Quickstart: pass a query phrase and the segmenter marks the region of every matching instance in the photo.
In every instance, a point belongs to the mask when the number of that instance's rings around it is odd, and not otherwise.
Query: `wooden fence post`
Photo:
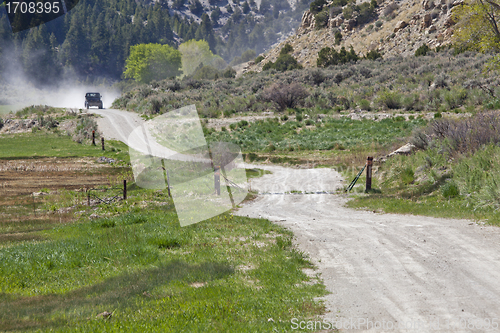
[[[220,195],[220,167],[218,166],[215,167],[214,178],[214,183],[215,191],[216,195]]]
[[[366,170],[366,186],[365,190],[367,193],[370,189],[371,191],[372,179],[372,173],[373,157],[367,157]]]
[[[105,148],[105,142],[104,137],[101,138],[102,149],[104,152]]]
[[[171,197],[170,186],[169,176],[169,172],[170,171],[166,170],[167,178],[167,188],[169,197]]]
[[[127,183],[126,179],[124,179],[123,184],[123,199],[126,200],[127,198]]]
[[[95,139],[95,130],[93,130],[92,133],[92,145],[95,146],[96,146]]]

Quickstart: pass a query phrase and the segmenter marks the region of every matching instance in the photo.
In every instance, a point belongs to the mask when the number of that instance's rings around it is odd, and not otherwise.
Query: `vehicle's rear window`
[[[90,97],[99,97],[99,93],[87,93],[87,95],[85,96]]]

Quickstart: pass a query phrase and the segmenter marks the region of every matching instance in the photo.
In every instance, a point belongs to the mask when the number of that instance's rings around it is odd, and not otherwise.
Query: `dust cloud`
[[[55,82],[42,86],[38,85],[25,75],[21,65],[17,62],[12,60],[16,57],[10,57],[9,66],[4,66],[3,70],[0,74],[0,108],[13,110],[15,111],[31,105],[46,105],[54,107],[84,109],[85,95],[88,92],[100,92],[103,102],[105,108],[109,108],[115,99],[120,96],[120,91],[114,87],[104,79],[96,79],[97,84],[93,84],[85,82],[76,75],[68,71],[62,74],[61,78]]]

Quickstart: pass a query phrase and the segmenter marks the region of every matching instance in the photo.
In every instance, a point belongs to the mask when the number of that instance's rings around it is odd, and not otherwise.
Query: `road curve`
[[[111,139],[123,142],[136,151],[146,155],[150,155],[171,160],[199,162],[209,163],[210,161],[202,157],[195,155],[191,155],[181,154],[165,147],[157,142],[151,132],[147,133],[150,129],[148,122],[141,118],[139,114],[132,112],[114,109],[89,109],[88,112],[100,115],[102,117],[96,119],[100,131],[105,139]]]
[[[381,214],[344,208],[347,197],[337,194],[284,194],[288,191],[331,191],[342,186],[341,176],[332,169],[295,169],[258,165],[274,173],[252,180],[251,187],[263,194],[253,201],[244,205],[236,214],[245,216],[266,218],[278,222],[294,232],[300,249],[308,253],[318,269],[330,294],[324,297],[328,312],[324,317],[329,323],[336,322],[342,332],[500,332],[500,228],[480,225],[467,220],[442,219],[409,215]],[[491,329],[484,329],[489,321]]]
[[[121,141],[128,144],[128,139],[133,130],[139,126],[144,124],[145,122],[140,116],[139,114],[132,112],[113,109],[88,109],[87,113],[94,113],[102,116],[102,118],[97,118],[96,120],[100,131],[105,139],[109,139]]]

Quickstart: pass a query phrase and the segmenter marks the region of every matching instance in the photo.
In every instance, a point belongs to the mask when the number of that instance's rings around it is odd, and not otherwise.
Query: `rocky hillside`
[[[260,71],[265,63],[276,60],[282,47],[288,42],[293,48],[293,56],[306,68],[315,67],[318,53],[323,47],[334,47],[339,50],[343,45],[348,49],[352,46],[357,53],[363,55],[372,50],[378,50],[386,57],[413,55],[417,49],[425,43],[431,48],[450,44],[454,23],[451,17],[453,8],[460,4],[463,0],[404,0],[397,2],[387,1],[379,4],[374,10],[371,20],[363,24],[358,24],[355,16],[348,20],[344,18],[344,13],[329,17],[325,28],[317,29],[315,16],[309,10],[303,13],[301,24],[296,33],[264,55],[264,60],[257,64],[249,63],[242,71]],[[341,31],[342,39],[339,45],[335,45],[335,31]]]

